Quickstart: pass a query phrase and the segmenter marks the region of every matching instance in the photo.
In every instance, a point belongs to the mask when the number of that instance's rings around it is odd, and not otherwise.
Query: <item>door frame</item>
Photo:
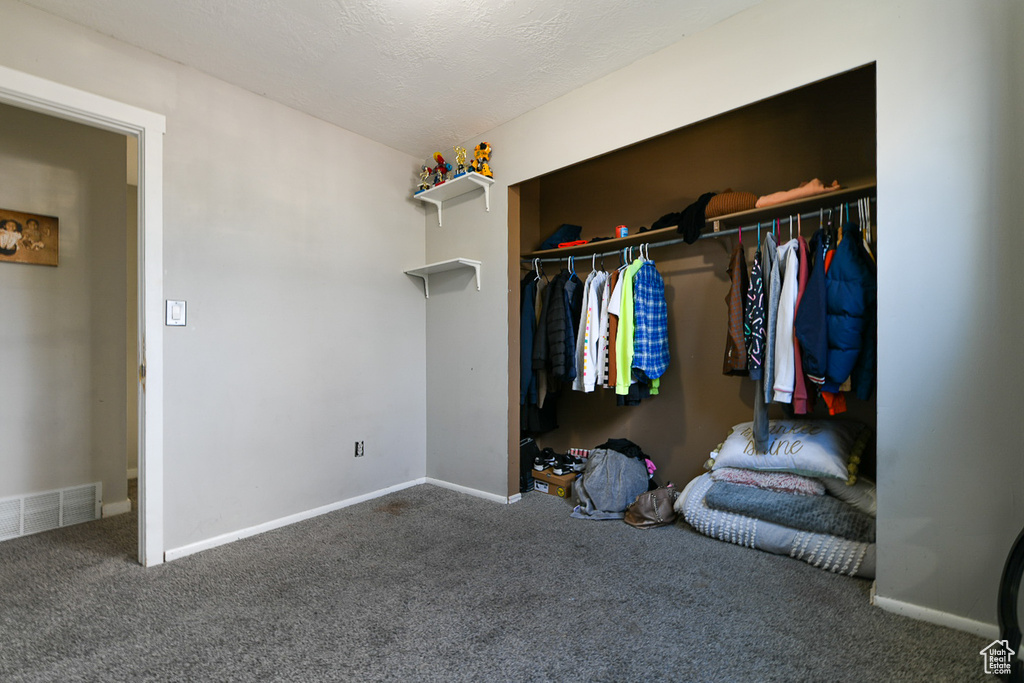
[[[109,131],[138,138],[139,156],[138,254],[139,322],[139,485],[138,560],[146,567],[164,562],[163,435],[163,297],[162,218],[163,188],[162,165],[165,116],[5,67],[0,66],[0,103],[6,104]]]

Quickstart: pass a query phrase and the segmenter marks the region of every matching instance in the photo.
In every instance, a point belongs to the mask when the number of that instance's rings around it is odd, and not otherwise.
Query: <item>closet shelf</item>
[[[425,298],[429,298],[429,277],[431,274],[449,271],[461,268],[472,268],[475,273],[477,290],[480,291],[480,275],[481,261],[464,258],[455,258],[444,261],[426,265],[421,267],[404,271],[408,275],[423,279]]]
[[[821,208],[825,209],[866,196],[875,197],[877,184],[873,181],[842,188],[810,197],[777,204],[763,208],[758,208],[722,215],[707,221],[701,237],[709,237],[720,231],[747,227],[758,222],[769,223],[774,219],[785,219],[789,216]],[[622,237],[609,239],[578,246],[534,251],[520,254],[523,260],[538,258],[557,258],[613,252],[623,248],[648,243],[653,245],[680,238],[676,225]]]
[[[493,178],[472,171],[456,177],[432,188],[415,193],[414,197],[422,201],[435,205],[438,211],[439,227],[442,227],[442,205],[445,200],[460,196],[477,188],[484,188],[485,208],[489,213],[489,188],[495,182]]]

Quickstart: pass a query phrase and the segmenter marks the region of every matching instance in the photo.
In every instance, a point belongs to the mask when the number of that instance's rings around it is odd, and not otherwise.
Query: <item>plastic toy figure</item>
[[[458,177],[466,173],[466,168],[467,150],[463,147],[455,145],[454,150],[456,154],[456,164],[455,177]]]
[[[433,158],[437,165],[433,170],[434,176],[434,185],[435,187],[445,182],[447,172],[451,171],[452,168],[450,163],[446,163],[440,152],[435,152]]]
[[[431,188],[429,181],[431,172],[431,168],[425,165],[423,165],[419,174],[420,182],[418,186],[417,193],[418,193]]]
[[[488,177],[494,177],[490,169],[489,164],[490,157],[492,150],[491,145],[487,142],[482,142],[474,148],[474,159],[471,164],[471,170],[479,173]]]

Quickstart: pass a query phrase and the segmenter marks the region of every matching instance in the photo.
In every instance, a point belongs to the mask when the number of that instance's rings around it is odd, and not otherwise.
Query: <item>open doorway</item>
[[[165,118],[156,114],[0,66],[0,103],[133,138],[138,141],[138,209],[137,248],[130,253],[127,245],[122,244],[122,268],[108,274],[124,290],[129,280],[124,263],[131,262],[137,265],[134,288],[137,293],[137,350],[135,359],[124,360],[112,374],[121,381],[116,394],[123,399],[116,409],[122,416],[121,426],[125,426],[124,406],[133,385],[137,397],[138,413],[138,472],[139,490],[138,559],[147,566],[163,562],[163,442],[162,249],[162,139]],[[119,329],[114,331],[123,341],[127,332],[127,310],[121,297],[116,303],[108,301],[90,305],[87,314],[103,317],[109,310],[118,310]],[[120,441],[115,465],[127,499],[125,439],[126,429],[113,429],[106,435]],[[91,402],[91,409],[104,413],[98,399]],[[88,347],[104,342],[90,338]],[[120,188],[122,199],[125,195],[126,182]],[[119,160],[123,167],[125,151]],[[126,213],[126,203],[119,206]]]

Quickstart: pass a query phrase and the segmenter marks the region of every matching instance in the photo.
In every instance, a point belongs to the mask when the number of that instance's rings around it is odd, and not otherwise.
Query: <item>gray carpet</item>
[[[621,522],[570,519],[568,502],[542,493],[528,493],[520,503],[504,506],[424,485],[147,570],[136,564],[133,514],[0,543],[0,681],[649,681],[984,681],[980,652],[984,639],[890,614],[868,605],[869,582],[825,573],[800,562],[702,537],[684,524],[641,532]]]

